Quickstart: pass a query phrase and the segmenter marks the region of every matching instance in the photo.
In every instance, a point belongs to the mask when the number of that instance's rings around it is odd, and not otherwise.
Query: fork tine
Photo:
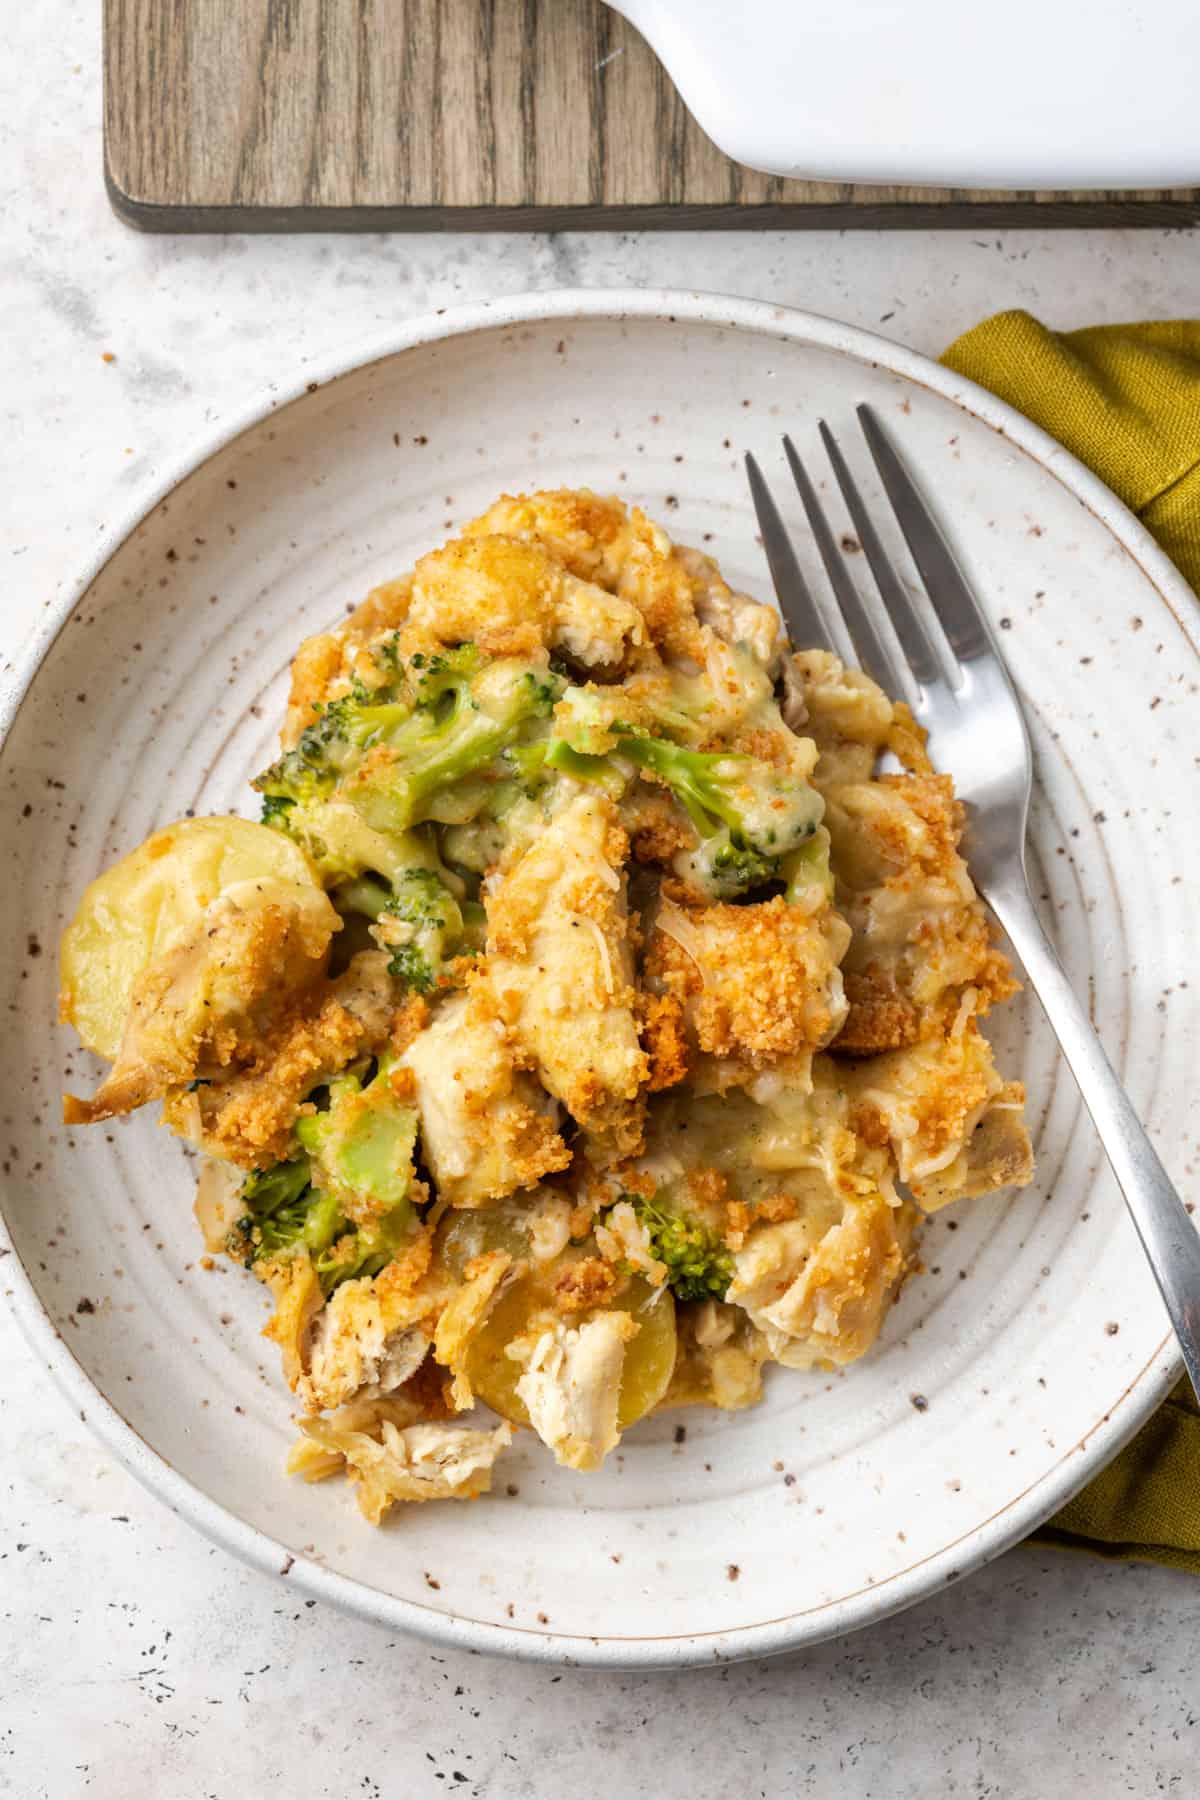
[[[789,436],[784,435],[783,442],[786,456],[846,627],[858,656],[860,667],[888,692],[903,692],[905,685],[902,670],[893,654],[886,648],[850,574],[809,476]]]
[[[848,467],[828,426],[821,420],[819,431],[881,597],[914,677],[921,687],[927,689],[945,680],[943,672],[924,626],[888,557]]]
[[[897,519],[950,646],[961,663],[968,663],[991,649],[990,635],[977,603],[953,553],[908,472],[886,436],[872,408],[862,403],[856,410],[865,437]]]
[[[748,452],[745,457],[746,469],[766,555],[780,607],[794,649],[822,648],[837,653],[828,628],[805,582],[785,527],[755,458]]]

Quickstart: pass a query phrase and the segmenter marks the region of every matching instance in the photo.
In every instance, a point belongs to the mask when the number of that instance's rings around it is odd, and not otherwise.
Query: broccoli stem
[[[334,892],[335,903],[341,913],[353,912],[373,920],[377,918],[392,899],[391,890],[381,882],[365,876],[339,885]]]
[[[647,769],[668,785],[684,807],[692,823],[702,837],[713,835],[717,821],[735,829],[741,826],[741,814],[731,801],[727,788],[720,779],[720,771],[727,771],[736,759],[716,754],[685,750],[664,740],[630,734],[621,738],[621,752],[641,768]]]

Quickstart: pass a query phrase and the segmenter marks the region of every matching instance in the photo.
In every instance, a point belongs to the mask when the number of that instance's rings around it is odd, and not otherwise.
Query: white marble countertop
[[[778,1662],[662,1677],[556,1673],[428,1649],[324,1609],[231,1562],[139,1489],[70,1412],[0,1307],[0,1693],[0,1793],[28,1800],[289,1796],[413,1800],[459,1792],[502,1800],[577,1794],[788,1795],[1024,1797],[1194,1793],[1199,1714],[1193,1676],[1198,1587],[1185,1575],[1024,1549],[877,1631]],[[270,379],[401,318],[482,295],[564,285],[691,284],[770,298],[841,316],[933,353],[988,311],[1023,304],[1056,326],[1194,313],[1200,303],[1196,236],[1156,232],[222,238],[136,237],[110,216],[101,181],[98,9],[80,0],[5,9],[0,89],[0,340],[3,344],[0,654],[8,653],[88,552],[103,524],[177,450]]]

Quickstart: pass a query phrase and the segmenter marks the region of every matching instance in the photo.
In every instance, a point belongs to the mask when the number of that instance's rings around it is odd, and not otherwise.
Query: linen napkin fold
[[[1024,311],[1008,311],[986,320],[953,343],[941,361],[992,391],[1048,432],[1097,474],[1135,513],[1194,588],[1200,589],[1200,319],[1096,327],[1065,333],[1052,332]],[[1186,1378],[1123,1451],[1030,1541],[1089,1551],[1108,1558],[1148,1560],[1200,1574],[1200,1409]]]

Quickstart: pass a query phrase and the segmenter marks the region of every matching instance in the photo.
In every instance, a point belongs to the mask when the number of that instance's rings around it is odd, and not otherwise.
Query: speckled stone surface
[[[287,1586],[243,1571],[139,1490],[73,1416],[0,1308],[0,1793],[25,1800],[144,1795],[160,1800],[475,1795],[515,1800],[567,1795],[849,1795],[861,1800],[1193,1793],[1199,1736],[1193,1656],[1200,1587],[1181,1574],[1023,1550],[871,1634],[778,1662],[675,1676],[562,1675],[428,1650],[289,1595]],[[1059,326],[1196,311],[1197,238],[1159,233],[682,236],[138,239],[110,217],[100,176],[97,10],[84,0],[45,0],[5,14],[0,72],[0,340],[3,344],[0,656],[7,655],[90,549],[99,531],[173,453],[271,379],[401,317],[469,298],[529,288],[650,282],[741,291],[830,312],[932,352],[989,310],[1020,303]]]

